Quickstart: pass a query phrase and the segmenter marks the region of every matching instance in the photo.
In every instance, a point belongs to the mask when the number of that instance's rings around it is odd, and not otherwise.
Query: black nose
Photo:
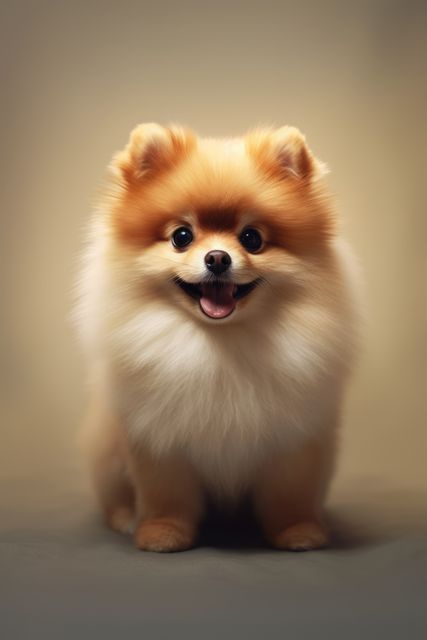
[[[219,250],[212,250],[206,254],[204,259],[207,267],[214,275],[218,276],[225,272],[230,266],[232,261],[230,256],[227,252]]]

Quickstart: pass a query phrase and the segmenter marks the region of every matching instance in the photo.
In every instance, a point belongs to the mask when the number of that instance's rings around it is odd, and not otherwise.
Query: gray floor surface
[[[426,497],[422,492],[366,490],[362,480],[358,492],[343,491],[329,509],[334,532],[334,545],[328,550],[303,553],[278,552],[265,547],[251,521],[241,520],[234,523],[215,522],[205,529],[198,547],[188,552],[164,555],[136,551],[129,539],[104,529],[79,474],[67,468],[53,469],[46,466],[30,473],[9,472],[2,483],[0,538],[0,638],[168,638],[280,638],[427,638],[427,534],[425,513]]]

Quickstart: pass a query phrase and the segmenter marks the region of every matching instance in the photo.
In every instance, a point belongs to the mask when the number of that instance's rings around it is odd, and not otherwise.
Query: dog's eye
[[[181,226],[174,231],[172,235],[172,243],[175,248],[180,249],[184,249],[192,242],[194,237],[191,228],[183,226]]]
[[[261,235],[258,230],[248,227],[243,230],[239,236],[239,240],[242,245],[248,252],[253,253],[257,252],[262,248],[263,244],[263,240]]]

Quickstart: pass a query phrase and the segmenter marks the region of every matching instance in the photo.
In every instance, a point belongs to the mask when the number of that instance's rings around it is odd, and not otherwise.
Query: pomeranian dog
[[[133,534],[137,548],[162,552],[186,550],[195,544],[208,499],[228,511],[249,498],[267,542],[279,549],[303,550],[324,547],[330,539],[322,508],[332,473],[344,391],[355,356],[358,319],[357,280],[352,254],[338,233],[336,218],[324,180],[325,166],[312,155],[302,134],[296,128],[256,129],[237,139],[202,139],[183,127],[142,124],[133,131],[126,148],[112,158],[106,187],[91,222],[78,288],[77,323],[88,361],[91,392],[90,406],[85,426],[85,440],[95,487],[106,522],[115,530]]]

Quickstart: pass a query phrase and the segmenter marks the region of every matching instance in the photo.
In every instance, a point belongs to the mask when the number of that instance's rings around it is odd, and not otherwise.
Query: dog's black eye
[[[175,248],[179,249],[183,249],[187,247],[193,240],[193,232],[189,227],[181,226],[174,231],[172,235],[172,243]]]
[[[242,231],[239,237],[240,242],[247,251],[251,253],[255,253],[259,251],[263,246],[263,242],[261,234],[256,229],[248,227]]]

